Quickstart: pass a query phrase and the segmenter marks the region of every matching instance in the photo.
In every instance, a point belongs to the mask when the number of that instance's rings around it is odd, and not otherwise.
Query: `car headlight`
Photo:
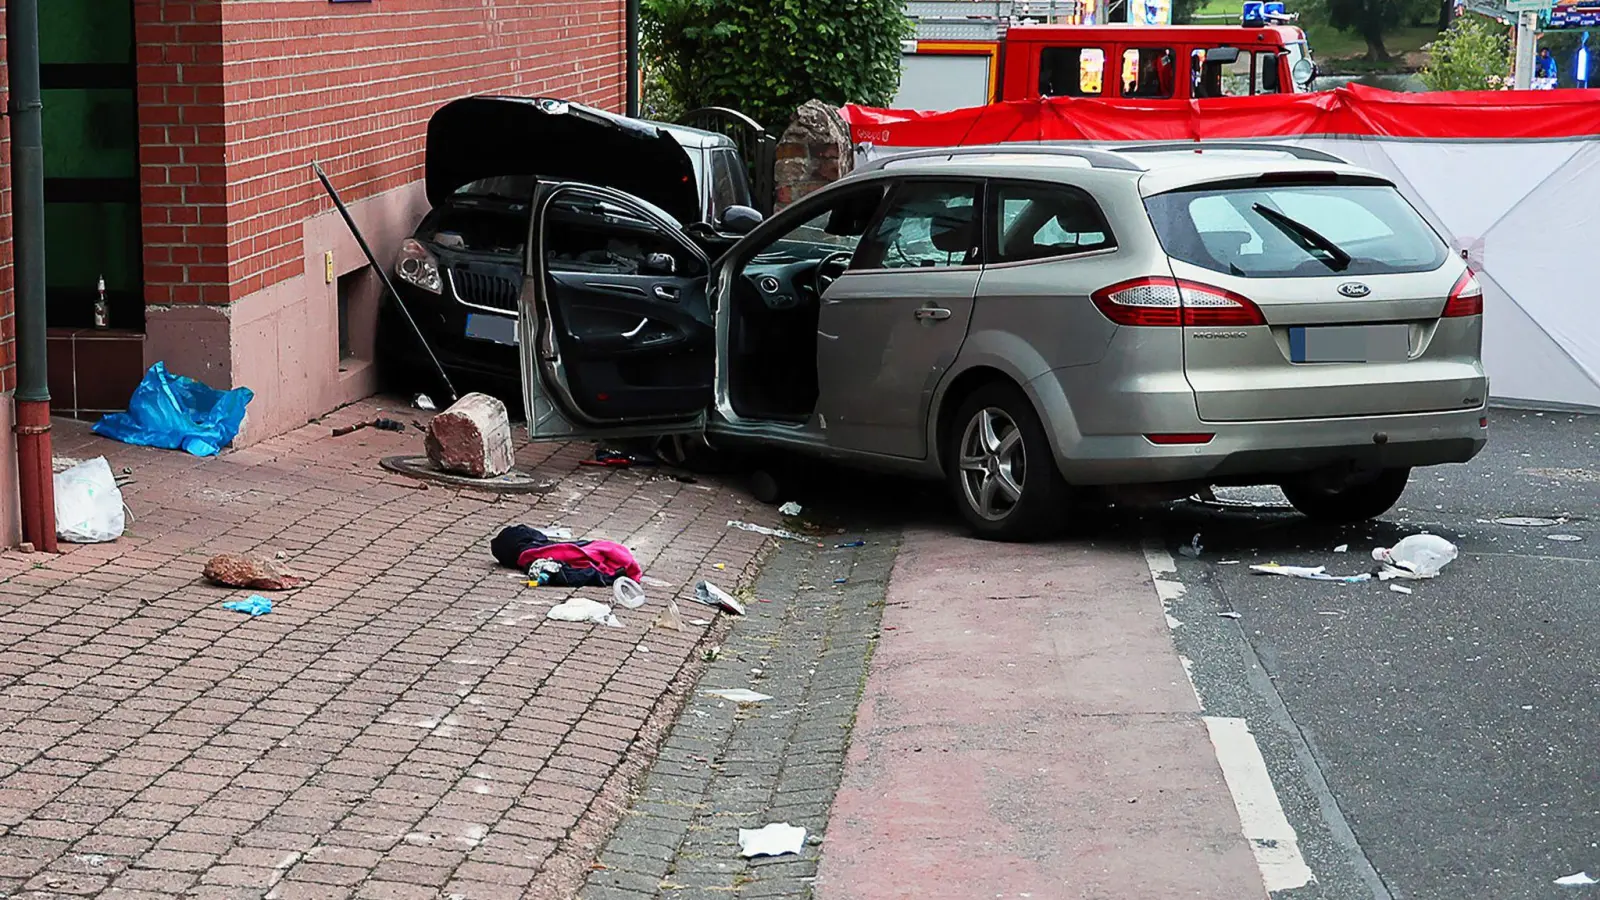
[[[443,285],[438,262],[434,255],[418,241],[408,237],[402,242],[395,270],[400,279],[430,293],[441,294]]]

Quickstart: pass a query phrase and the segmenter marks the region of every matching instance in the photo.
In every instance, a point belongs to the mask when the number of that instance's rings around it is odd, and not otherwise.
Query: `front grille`
[[[451,284],[457,297],[463,302],[471,305],[516,313],[518,304],[519,284],[517,280],[499,275],[453,268],[449,272]]]

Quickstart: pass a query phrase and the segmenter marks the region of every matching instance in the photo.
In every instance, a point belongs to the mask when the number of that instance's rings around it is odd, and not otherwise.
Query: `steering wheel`
[[[835,281],[845,273],[854,255],[853,251],[837,251],[827,255],[817,263],[814,273],[815,286],[818,297],[822,296]]]

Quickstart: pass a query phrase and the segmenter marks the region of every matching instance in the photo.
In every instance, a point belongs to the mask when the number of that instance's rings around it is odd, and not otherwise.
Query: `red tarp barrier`
[[[1326,92],[1188,101],[1116,101],[1076,98],[1016,101],[939,113],[879,109],[850,105],[841,110],[856,142],[885,147],[936,147],[1010,142],[1219,140],[1288,136],[1337,136],[1443,140],[1557,139],[1600,136],[1600,90],[1395,93],[1353,84]]]

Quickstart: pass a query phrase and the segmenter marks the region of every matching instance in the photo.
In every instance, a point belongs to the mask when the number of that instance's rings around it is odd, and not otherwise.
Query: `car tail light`
[[[1480,284],[1470,270],[1463,273],[1452,289],[1442,312],[1442,317],[1462,317],[1483,315],[1483,292]]]
[[[1152,277],[1126,281],[1095,292],[1091,297],[1098,309],[1116,324],[1130,326],[1201,327],[1265,325],[1265,319],[1259,308],[1247,298],[1226,290],[1197,282]]]

